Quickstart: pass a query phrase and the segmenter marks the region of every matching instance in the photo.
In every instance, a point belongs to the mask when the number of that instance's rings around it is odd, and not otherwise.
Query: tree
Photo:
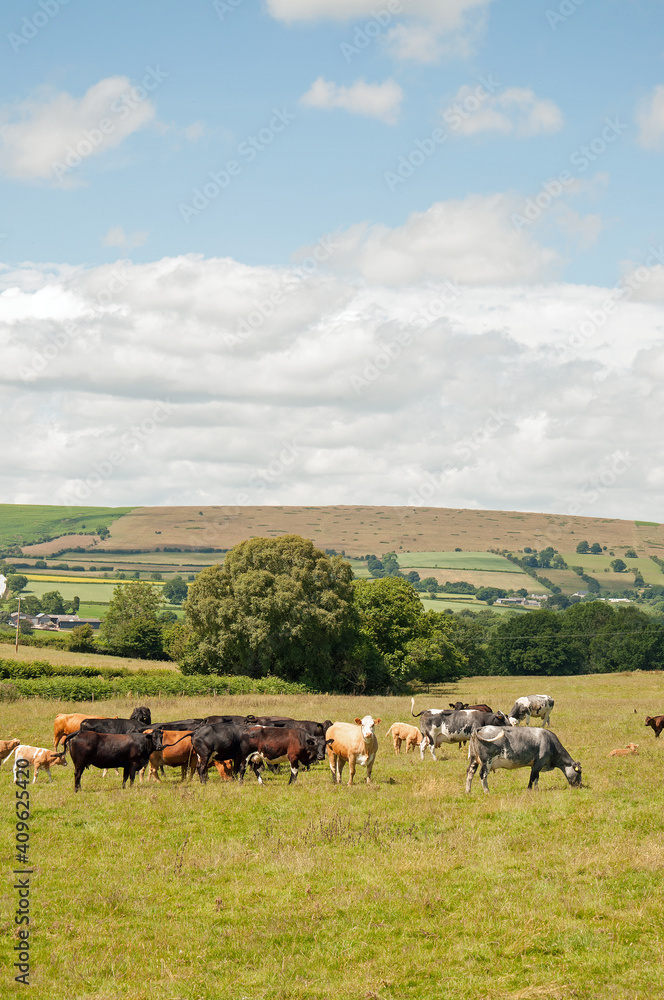
[[[294,534],[275,538],[252,538],[229,550],[222,568],[219,564],[202,570],[190,588],[185,610],[191,637],[179,665],[184,673],[228,673],[258,677],[270,674],[305,683],[320,690],[357,688],[372,682],[363,667],[366,654],[351,655],[362,639],[353,602],[352,567],[339,556],[328,556],[309,541]]]
[[[611,615],[593,637],[590,644],[590,669],[594,672],[610,672],[640,670],[662,670],[664,666],[664,626],[636,607],[632,606],[622,606],[615,610],[611,609]]]
[[[21,598],[21,612],[33,616],[38,615],[42,610],[42,606],[40,601],[35,595],[29,595]],[[18,601],[16,600],[10,602],[11,607],[11,611],[16,611],[18,607]]]
[[[625,558],[629,558],[632,559],[638,558],[638,557],[637,553],[633,547],[631,547],[625,550]]]
[[[615,558],[610,564],[612,570],[617,573],[621,573],[626,571],[627,567],[624,561],[619,558]]]
[[[138,581],[129,581],[117,585],[114,589],[106,617],[100,629],[100,636],[104,644],[122,656],[134,656],[148,659],[157,658],[163,654],[161,627],[156,617],[162,606],[161,588]]]
[[[60,615],[65,614],[65,605],[61,594],[57,591],[45,592],[41,600],[42,609],[46,614]]]
[[[598,542],[594,542],[590,547],[590,553],[595,554],[601,554],[602,550],[601,546]]]
[[[421,602],[413,588],[404,578],[386,577],[374,583],[361,580],[354,583],[355,604],[358,610],[362,631],[381,656],[393,685],[399,687],[407,680],[415,678],[431,683],[459,676],[466,661],[452,641],[454,627],[449,616],[432,611],[424,612]]]
[[[420,589],[434,594],[438,592],[439,587],[438,582],[435,577],[428,577],[421,581],[422,585]]]
[[[17,573],[13,573],[7,577],[7,588],[13,593],[18,594],[28,585],[28,580],[26,576]]]
[[[67,648],[73,652],[94,652],[96,648],[94,644],[94,631],[91,625],[86,624],[73,628],[67,635]]]
[[[162,580],[162,573],[158,571],[155,571],[151,573],[151,579],[154,581],[158,581]]]
[[[576,547],[576,552],[580,554],[584,554],[589,552],[589,546],[588,542],[584,540],[579,542]]]
[[[520,675],[527,674],[540,676],[574,674],[579,673],[584,656],[571,637],[563,634],[560,614],[548,609],[541,609],[528,614],[507,618],[499,623],[489,637],[487,653],[492,673],[510,675]]]
[[[186,599],[188,591],[187,585],[180,575],[176,575],[166,582],[162,589],[162,593],[165,599],[171,603],[176,604],[180,604]]]
[[[37,559],[34,564],[34,568],[38,568],[43,569],[47,568],[47,564],[45,560],[41,559]]]

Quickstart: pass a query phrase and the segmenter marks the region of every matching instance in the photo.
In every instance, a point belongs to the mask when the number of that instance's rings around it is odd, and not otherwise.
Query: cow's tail
[[[477,735],[477,729],[472,729],[468,747],[468,758],[470,762],[476,762],[481,765],[481,761],[479,755],[479,739]]]
[[[81,731],[80,729],[76,731],[67,735],[64,740],[62,745],[63,749],[62,752],[66,759],[67,746],[70,740],[77,735]]]
[[[411,698],[411,716],[416,718],[421,716],[425,710],[422,710],[422,711],[418,713],[414,713],[413,708],[414,710],[414,698]]]
[[[393,723],[385,734],[385,737],[388,737],[394,727],[397,723]]]

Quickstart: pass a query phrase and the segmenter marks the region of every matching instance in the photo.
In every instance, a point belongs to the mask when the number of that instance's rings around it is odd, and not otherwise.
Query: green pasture
[[[225,553],[166,552],[114,553],[104,551],[97,548],[88,552],[67,551],[56,557],[45,556],[49,564],[60,562],[90,564],[92,567],[95,563],[110,564],[116,569],[138,568],[154,566],[160,568],[171,566],[180,572],[188,568],[197,571],[206,566],[224,562]]]
[[[207,785],[180,785],[172,768],[161,783],[122,789],[114,772],[85,771],[80,795],[73,795],[73,767],[54,768],[52,786],[43,775],[30,787],[32,997],[41,1000],[64,994],[82,1000],[246,1000],[408,1000],[461,995],[484,1000],[650,1000],[664,992],[664,943],[661,899],[664,888],[664,743],[643,727],[644,716],[664,709],[661,673],[598,676],[468,679],[416,698],[416,710],[462,698],[508,709],[518,695],[542,690],[555,696],[552,729],[583,767],[584,789],[571,791],[559,770],[542,776],[539,792],[527,793],[528,770],[500,771],[489,778],[491,793],[483,796],[477,777],[470,797],[463,793],[467,756],[453,747],[437,752],[438,761],[394,754],[387,730],[394,720],[410,721],[410,698],[291,696],[148,700],[155,720],[221,712],[273,714],[350,721],[369,712],[382,719],[373,782],[335,787],[326,764],[313,767],[288,788],[286,772],[267,776],[261,789],[251,775],[244,784],[220,782],[214,771]],[[48,747],[56,711],[96,710],[98,706],[33,700],[0,705],[0,735]],[[10,957],[15,941],[11,857],[7,850],[7,912],[2,924],[4,996],[15,996]],[[2,787],[7,842],[13,836],[15,796],[7,765]],[[608,758],[610,749],[638,742],[639,756]],[[109,714],[128,715],[134,701],[103,702]]]
[[[55,537],[63,534],[94,531],[102,525],[109,526],[116,519],[131,511],[131,507],[114,508],[98,507],[78,507],[16,504],[0,504],[0,545],[24,545],[33,543],[46,536]]]
[[[625,558],[623,549],[613,549],[615,554],[611,557],[607,552],[601,555],[585,554],[574,552],[561,553],[569,566],[583,566],[585,572],[591,575],[596,576],[603,586],[614,586],[606,582],[606,578],[628,581],[625,586],[633,586],[633,575],[632,570],[638,568],[646,583],[664,585],[664,575],[660,567],[648,557],[639,557],[635,559]],[[628,569],[622,573],[616,575],[611,569],[611,562],[618,558],[622,559]],[[542,571],[546,576],[546,571]]]
[[[73,582],[62,582],[30,580],[21,595],[32,594],[39,598],[43,597],[44,593],[58,591],[66,601],[72,600],[74,596],[78,596],[83,604],[86,600],[99,601],[107,603],[111,600],[115,587],[122,581],[91,580],[87,579]]]
[[[525,576],[520,568],[501,556],[487,552],[479,552],[465,551],[415,552],[398,553],[399,566],[403,570],[410,568],[438,568],[443,569],[492,571]]]

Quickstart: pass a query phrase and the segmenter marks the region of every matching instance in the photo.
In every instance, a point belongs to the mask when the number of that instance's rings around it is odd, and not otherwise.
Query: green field
[[[437,568],[443,569],[491,571],[526,576],[521,569],[502,556],[487,552],[458,552],[452,551],[442,552],[411,552],[398,553],[399,566],[403,570],[414,567]]]
[[[134,509],[130,507],[115,508],[97,507],[69,507],[40,505],[0,504],[0,546],[30,544],[47,537],[56,537],[64,534],[93,531],[102,525],[109,526],[115,520]]]
[[[638,568],[646,583],[650,583],[664,585],[664,575],[660,567],[648,557],[625,558],[622,551],[614,550],[616,555],[612,556],[607,553],[601,555],[581,554],[574,552],[562,553],[563,557],[569,566],[583,566],[585,572],[596,577],[603,586],[607,585],[605,578],[610,575],[611,580],[623,581],[625,586],[633,586],[633,574],[631,570]],[[610,563],[617,558],[621,558],[627,567],[627,570],[619,574],[612,573]]]
[[[88,552],[67,551],[55,558],[46,556],[48,562],[89,563],[91,567],[96,563],[109,564],[116,568],[141,568],[145,565],[149,567],[154,566],[160,569],[166,566],[174,567],[176,571],[180,572],[189,568],[197,572],[203,567],[224,562],[225,553],[166,552],[118,553],[92,550]]]
[[[475,612],[488,609],[499,614],[511,613],[515,611],[519,613],[528,613],[533,609],[506,607],[496,604],[492,606],[483,601],[479,601],[471,596],[467,599],[460,597],[456,599],[448,594],[432,600],[420,594],[420,600],[425,610],[433,610],[439,612],[450,610],[457,613],[465,609],[469,609]]]
[[[58,591],[65,601],[70,601],[77,595],[83,603],[87,600],[107,602],[111,600],[115,587],[124,581],[86,580],[82,581],[61,582],[30,580],[22,595],[23,596],[30,594],[40,598],[47,592]]]
[[[73,795],[73,767],[55,769],[52,786],[42,777],[30,787],[32,892],[31,996],[43,1000],[64,994],[82,1000],[288,1000],[420,1000],[441,994],[491,1000],[651,1000],[664,991],[664,940],[662,929],[664,790],[661,780],[664,744],[643,727],[644,716],[664,708],[664,688],[661,673],[562,678],[474,678],[416,699],[416,710],[461,698],[508,709],[516,696],[541,688],[556,697],[551,727],[584,769],[584,789],[571,792],[559,770],[542,776],[539,792],[527,793],[528,770],[500,771],[490,777],[491,794],[463,794],[466,754],[449,747],[436,762],[412,754],[395,757],[386,731],[393,721],[409,719],[410,699],[351,697],[247,697],[150,701],[155,720],[221,711],[290,714],[307,718],[352,720],[369,712],[382,718],[373,785],[332,786],[326,763],[301,774],[295,786],[287,787],[287,773],[267,776],[261,789],[252,776],[243,783],[179,784],[172,769],[161,784],[122,789],[114,772],[85,771],[80,795]],[[55,712],[76,707],[35,700],[0,706],[0,734],[48,747]],[[8,841],[13,834],[14,790],[6,766],[2,789]],[[639,757],[609,758],[608,751],[632,740],[640,744]],[[108,714],[128,715],[132,699],[103,702]],[[2,926],[6,957],[15,941],[13,922],[6,916]],[[3,997],[16,995],[7,956]],[[6,895],[13,910],[15,892],[7,881]]]

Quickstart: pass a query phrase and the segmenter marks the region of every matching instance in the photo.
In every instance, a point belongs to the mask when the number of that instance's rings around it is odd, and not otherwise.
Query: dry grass
[[[585,789],[572,793],[559,771],[542,776],[540,793],[527,793],[527,770],[492,775],[490,796],[463,794],[466,756],[451,747],[436,764],[412,754],[395,757],[387,730],[392,721],[409,719],[409,699],[263,696],[224,699],[224,710],[289,713],[311,718],[352,719],[369,711],[383,718],[373,786],[333,787],[327,766],[314,768],[289,789],[286,775],[270,776],[261,790],[252,778],[244,784],[179,785],[172,776],[161,785],[121,790],[116,776],[85,772],[82,793],[74,797],[72,769],[57,769],[51,787],[40,778],[32,790],[34,954],[32,995],[39,1000],[62,994],[82,1000],[148,1000],[158,994],[169,1000],[365,1000],[414,1000],[443,995],[508,1000],[651,1000],[664,989],[661,898],[664,879],[662,761],[664,745],[643,728],[644,716],[664,708],[661,673],[548,679],[475,678],[416,700],[416,709],[461,698],[509,708],[517,695],[542,691],[554,695],[553,729],[584,767]],[[47,746],[57,705],[33,701],[0,706],[0,734]],[[214,699],[151,701],[154,715],[175,717],[220,710]],[[607,751],[632,739],[640,743],[640,757],[607,759]],[[8,824],[13,813],[13,791],[6,774],[2,787]],[[112,714],[127,712],[128,702],[104,702]],[[14,928],[6,916],[1,927],[8,945]]]
[[[30,661],[45,661],[59,665],[92,665],[100,667],[121,667],[133,670],[178,670],[177,665],[171,661],[159,661],[120,657],[98,654],[78,653],[47,647],[19,646],[18,652],[14,650],[14,646],[8,643],[0,643],[0,658],[23,662]]]
[[[661,553],[664,542],[664,526],[639,525],[632,521],[545,514],[427,508],[355,506],[307,507],[248,507],[138,507],[112,523],[110,539],[94,547],[95,554],[118,547],[152,549],[166,545],[230,548],[249,537],[294,533],[311,538],[322,547],[331,547],[351,555],[397,551],[434,551],[460,548],[478,551],[504,547],[515,550],[527,545],[539,549],[550,545],[561,551],[574,550],[580,539],[596,540],[615,548],[633,546],[642,553]],[[43,547],[31,546],[29,555],[48,554],[53,548],[53,542]]]

